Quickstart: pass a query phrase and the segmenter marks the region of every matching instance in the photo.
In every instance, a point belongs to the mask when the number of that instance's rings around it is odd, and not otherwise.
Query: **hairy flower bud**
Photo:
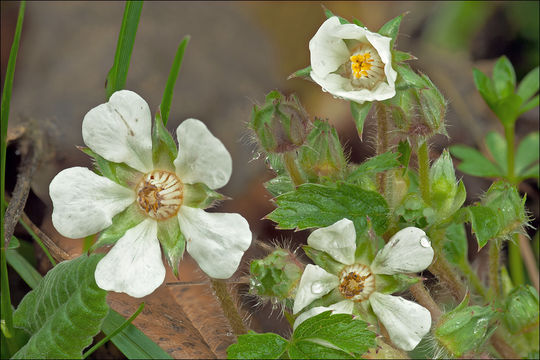
[[[431,205],[437,210],[439,218],[446,219],[458,210],[466,199],[466,194],[465,189],[462,183],[457,183],[453,163],[449,153],[445,150],[437,160],[431,166],[429,175],[430,181]]]
[[[512,334],[527,332],[533,330],[538,331],[539,319],[539,300],[538,295],[534,288],[528,285],[521,285],[513,290],[506,299],[505,308],[504,321]]]
[[[281,153],[293,150],[301,146],[304,142],[311,126],[308,114],[294,95],[289,98],[285,98],[282,94],[277,91],[272,91],[267,95],[265,104],[260,107],[255,105],[252,113],[252,117],[249,126],[256,134],[261,147],[267,152]]]
[[[528,220],[525,208],[525,198],[521,198],[516,188],[508,183],[499,181],[492,184],[482,199],[482,205],[486,206],[493,210],[496,216],[499,227],[499,231],[496,236],[500,238],[507,238],[516,233],[525,233],[524,226]]]
[[[452,356],[459,357],[465,353],[471,351],[476,352],[491,335],[495,329],[492,325],[492,321],[496,313],[492,308],[479,306],[468,306],[469,295],[456,308],[442,316],[434,331],[434,335],[439,344],[445,348]]]

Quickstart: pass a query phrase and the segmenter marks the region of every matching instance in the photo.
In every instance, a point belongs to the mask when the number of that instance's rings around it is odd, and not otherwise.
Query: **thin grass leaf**
[[[6,252],[7,262],[17,273],[29,287],[33,289],[38,285],[42,278],[40,273],[21,255],[15,250],[10,250]]]
[[[123,19],[120,31],[113,65],[108,74],[106,82],[106,96],[107,101],[113,93],[124,88],[130,63],[130,59],[134,43],[140,17],[142,9],[143,3],[142,1],[126,1]]]
[[[174,88],[178,75],[182,62],[185,50],[190,39],[190,36],[185,36],[179,46],[176,53],[169,75],[164,92],[161,104],[160,106],[161,116],[163,123],[166,127],[170,110]]]

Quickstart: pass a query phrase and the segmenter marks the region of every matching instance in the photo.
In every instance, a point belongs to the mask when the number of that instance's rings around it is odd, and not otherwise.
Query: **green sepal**
[[[336,15],[331,12],[330,10],[323,6],[324,12],[327,19],[332,17],[336,16]],[[337,16],[340,22],[342,24],[349,24],[349,21],[342,17],[338,16]]]
[[[390,20],[381,27],[378,31],[379,34],[385,36],[389,37],[392,39],[390,43],[391,50],[394,46],[397,35],[399,30],[400,24],[404,14],[402,14]]]
[[[399,63],[405,61],[414,60],[418,59],[415,56],[409,53],[396,50],[392,49],[394,50],[391,50],[392,56],[392,61],[395,63]]]
[[[412,148],[411,146],[408,137],[404,140],[400,141],[397,148],[398,152],[400,155],[398,160],[404,168],[403,173],[404,175],[407,170],[409,165],[409,164],[412,152]]]
[[[143,174],[140,172],[123,163],[117,163],[109,161],[105,159],[87,147],[78,147],[78,149],[93,158],[95,167],[98,174],[104,176],[118,184],[123,186],[133,188],[140,180]]]
[[[124,210],[113,217],[112,221],[112,225],[101,232],[96,242],[90,247],[89,251],[92,252],[102,246],[113,244],[123,236],[126,232],[128,230],[134,227],[143,221],[146,217],[142,212],[137,202],[134,202]]]
[[[492,184],[482,199],[482,204],[490,208],[496,216],[499,225],[497,237],[507,238],[514,233],[523,233],[523,225],[529,220],[525,208],[525,203],[526,197],[522,198],[515,187],[503,181],[499,181]]]
[[[357,130],[360,140],[362,140],[363,131],[364,125],[365,120],[372,106],[372,102],[367,101],[362,104],[356,103],[358,102],[351,101],[350,104],[351,113],[354,119]]]
[[[269,193],[274,197],[276,197],[288,192],[294,191],[295,187],[292,181],[289,176],[285,175],[279,175],[274,178],[268,181],[263,184]]]
[[[159,109],[155,117],[154,126],[152,130],[152,157],[155,170],[156,169],[162,169],[175,173],[175,168],[173,163],[177,156],[178,152],[176,145],[172,136],[167,130],[164,125],[160,113]]]
[[[157,237],[165,254],[168,263],[176,277],[178,277],[178,265],[183,256],[186,244],[186,240],[181,232],[177,216],[173,216],[172,218],[158,222],[158,228]]]
[[[486,245],[488,241],[496,236],[499,231],[499,225],[496,214],[489,208],[485,206],[479,205],[471,206],[467,208],[469,214],[472,230],[472,232],[476,237],[479,249]]]
[[[424,88],[426,84],[422,77],[415,72],[411,68],[408,64],[399,64],[394,67],[399,76],[396,82],[396,90],[404,90],[410,88]]]
[[[459,210],[466,199],[466,190],[462,180],[457,184],[452,160],[446,149],[437,160],[431,166],[429,175],[430,181],[431,205],[436,211],[439,222],[444,221],[449,218],[458,210]]]
[[[504,307],[505,308],[504,319],[506,325],[509,331],[513,334],[530,332],[534,330],[538,331],[539,319],[539,299],[538,294],[532,286],[528,285],[521,285],[510,292],[507,297]]]
[[[296,71],[287,77],[287,81],[288,80],[296,78],[302,78],[307,80],[311,80],[310,74],[312,70],[311,66],[308,66],[304,68]]]
[[[343,269],[345,265],[337,261],[327,253],[323,251],[315,249],[308,245],[301,246],[302,247],[307,256],[316,264],[328,272],[335,275],[339,274],[342,269]]]
[[[215,202],[228,199],[227,197],[211,189],[203,183],[196,183],[194,184],[184,184],[184,192],[183,205],[196,208],[200,208],[204,209],[212,206]]]
[[[420,278],[415,276],[411,276],[404,274],[396,274],[392,275],[376,274],[377,291],[386,294],[390,294],[405,291],[411,286],[419,282]]]

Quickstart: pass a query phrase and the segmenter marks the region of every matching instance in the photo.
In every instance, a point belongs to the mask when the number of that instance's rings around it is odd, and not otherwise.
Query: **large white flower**
[[[335,313],[353,313],[355,303],[369,302],[374,313],[385,327],[393,343],[402,349],[408,351],[413,350],[431,327],[431,317],[428,310],[414,302],[398,297],[377,292],[377,274],[390,275],[422,271],[431,264],[434,254],[429,240],[424,231],[414,227],[405,228],[396,233],[376,256],[372,263],[368,266],[355,261],[356,244],[354,224],[349,219],[343,219],[330,226],[316,230],[308,237],[308,243],[312,248],[326,252],[334,259],[343,265],[337,276],[316,265],[307,265],[301,278],[293,306],[293,313],[297,314],[308,305],[337,288],[344,300],[327,307],[319,306],[308,310],[298,316],[294,324],[295,328],[303,321],[324,311],[331,310]]]
[[[325,21],[310,41],[309,46],[311,57],[311,78],[326,91],[337,97],[361,103],[368,101],[380,101],[391,98],[395,95],[395,82],[397,75],[391,64],[392,58],[390,44],[391,38],[372,32],[355,24],[341,24],[339,18],[334,16]]]
[[[98,286],[105,290],[123,292],[135,297],[141,297],[150,294],[164,281],[165,273],[160,247],[165,238],[175,241],[184,234],[187,250],[209,276],[222,279],[230,277],[236,270],[245,251],[250,246],[252,235],[246,220],[237,213],[209,213],[199,208],[187,206],[185,201],[197,195],[193,193],[197,186],[216,189],[226,185],[232,173],[232,159],[222,142],[212,135],[203,123],[194,119],[187,119],[178,126],[176,133],[179,147],[177,157],[164,166],[162,161],[155,160],[152,153],[151,114],[147,103],[134,92],[123,90],[113,94],[108,102],[91,109],[84,118],[82,128],[84,142],[93,151],[110,162],[128,164],[127,171],[134,175],[129,183],[121,185],[86,168],[78,167],[66,169],[57,174],[49,186],[54,208],[52,218],[54,226],[62,235],[72,238],[84,237],[106,229],[113,224],[113,217],[129,207],[135,215],[129,220],[131,226],[118,240],[112,249],[97,265],[95,276]],[[179,226],[181,234],[171,231]],[[172,251],[183,251],[183,242],[181,248]]]

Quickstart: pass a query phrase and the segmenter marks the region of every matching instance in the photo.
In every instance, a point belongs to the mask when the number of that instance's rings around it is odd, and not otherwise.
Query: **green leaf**
[[[327,311],[310,318],[301,323],[294,332],[290,342],[289,352],[290,358],[337,358],[350,357],[348,358],[357,357],[376,345],[375,340],[375,334],[367,329],[367,323],[358,319],[353,319],[351,315],[347,314],[331,314],[331,311]]]
[[[390,20],[381,27],[378,32],[381,35],[389,37],[392,39],[390,43],[390,48],[392,49],[394,45],[399,29],[401,21],[403,17],[403,14],[402,14]]]
[[[540,102],[540,97],[537,95],[529,101],[521,106],[519,110],[519,114],[522,114],[538,106]]]
[[[281,195],[276,200],[278,207],[266,217],[278,223],[278,229],[304,229],[316,227],[326,227],[344,218],[354,221],[357,234],[363,233],[367,228],[367,216],[371,219],[373,228],[377,234],[382,234],[386,230],[388,207],[383,197],[376,192],[364,190],[357,186],[344,183],[339,183],[334,186],[328,186],[316,184],[304,184],[298,187],[295,191]]]
[[[138,25],[142,9],[143,3],[142,1],[126,1],[125,9],[119,36],[113,65],[108,74],[106,82],[106,94],[107,100],[115,92],[124,88],[129,67],[131,54],[132,52]]]
[[[462,145],[455,145],[450,147],[450,151],[452,155],[462,160],[462,161],[457,168],[464,173],[475,176],[484,177],[499,177],[504,175],[500,169],[481,154],[478,150]]]
[[[113,217],[111,226],[102,231],[94,245],[89,249],[92,252],[102,246],[113,244],[124,235],[126,231],[134,227],[143,221],[145,217],[140,210],[137,202],[134,202],[124,210]]]
[[[171,359],[170,355],[162,349],[135,326],[130,323],[123,331],[113,337],[111,340],[124,355],[129,359]],[[125,322],[125,318],[115,311],[111,309],[104,322],[101,330],[107,335],[109,335]]]
[[[413,60],[417,59],[416,57],[409,53],[400,51],[398,50],[392,50],[392,61],[395,63],[403,62],[404,61]]]
[[[526,170],[522,173],[520,177],[523,179],[532,178],[536,178],[537,180],[540,176],[539,174],[540,172],[540,167],[538,163],[536,164],[527,170]]]
[[[324,11],[325,15],[328,18],[332,18],[330,17],[336,16],[330,10],[323,6]],[[349,22],[345,19],[339,16],[337,16],[340,21],[341,24],[348,24]]]
[[[487,244],[488,240],[492,239],[496,236],[500,229],[498,219],[494,211],[488,207],[480,205],[472,206],[467,208],[469,212],[471,221],[472,231],[475,235],[477,240],[479,249],[480,249]]]
[[[294,191],[295,187],[292,181],[288,175],[279,175],[274,178],[264,183],[264,185],[268,192],[274,197],[276,197],[288,192]]]
[[[358,133],[360,139],[362,139],[364,123],[367,116],[372,106],[372,102],[364,102],[363,104],[359,104],[351,100],[350,104],[351,112],[353,116],[356,126]]]
[[[83,349],[91,344],[93,337],[100,331],[101,325],[109,309],[106,300],[107,292],[99,288],[95,282],[94,273],[98,261],[102,258],[104,254],[96,254],[89,257],[83,255],[73,260],[61,262],[46,275],[36,288],[26,295],[14,314],[14,325],[25,330],[32,336],[27,344],[15,354],[13,358],[81,358]]]
[[[185,248],[186,240],[182,233],[181,233],[177,217],[174,215],[171,219],[160,221],[158,223],[158,232],[157,236],[164,252],[169,265],[173,271],[174,275],[178,278],[178,265],[183,256]]]
[[[190,36],[185,36],[181,42],[178,48],[171,68],[162,99],[160,107],[161,118],[163,121],[163,125],[167,125],[171,105],[174,88],[182,62],[185,49],[190,39]]]
[[[445,254],[449,261],[455,264],[460,264],[467,260],[468,245],[466,232],[465,229],[464,224],[456,224],[454,223],[447,227],[446,232],[446,240],[444,243],[444,250]]]
[[[538,66],[532,70],[523,78],[518,87],[516,94],[525,102],[536,93],[539,89],[539,83],[540,71]]]
[[[306,66],[308,67],[295,71],[295,72],[288,76],[287,80],[289,80],[295,78],[299,78],[310,79],[310,74],[312,69],[311,66]]]
[[[505,127],[513,126],[518,117],[520,113],[527,111],[522,109],[522,101],[520,97],[514,94],[510,94],[510,95],[498,101],[494,104],[491,107],[494,112]]]
[[[424,79],[414,71],[411,68],[408,64],[400,64],[395,67],[397,72],[400,76],[402,81],[406,84],[407,87],[422,88],[427,87]]]
[[[534,163],[539,160],[540,155],[540,151],[539,132],[535,132],[526,136],[519,144],[515,160],[515,170],[516,174],[521,175],[529,167]]]
[[[363,22],[358,19],[354,18],[353,19],[353,23],[361,27],[366,27]]]
[[[38,285],[42,278],[38,271],[21,255],[15,250],[10,250],[6,252],[6,258],[7,262],[31,288],[35,288]]]
[[[396,153],[390,151],[376,156],[369,159],[364,162],[357,167],[348,177],[348,181],[355,181],[363,177],[371,176],[381,172],[389,170],[394,169],[400,166],[400,162],[397,160],[400,154]]]
[[[399,161],[404,168],[405,172],[407,170],[411,156],[412,150],[408,139],[406,139],[399,142],[397,150],[400,155],[399,157]]]
[[[495,88],[495,90],[498,95],[499,99],[505,98],[510,95],[514,93],[516,82],[516,77],[514,69],[511,63],[506,56],[502,55],[497,61],[494,67],[493,72],[493,81]]]
[[[490,108],[496,103],[498,97],[491,79],[479,70],[473,67],[473,78],[477,89],[480,93],[483,98]]]
[[[228,347],[227,352],[227,359],[279,359],[283,354],[285,352],[288,345],[288,341],[277,334],[272,333],[258,334],[250,330],[247,334],[238,336],[238,343]]]
[[[507,147],[506,140],[498,132],[492,131],[487,134],[485,138],[485,142],[487,147],[494,159],[496,163],[502,171],[503,175],[508,173],[507,164]]]

